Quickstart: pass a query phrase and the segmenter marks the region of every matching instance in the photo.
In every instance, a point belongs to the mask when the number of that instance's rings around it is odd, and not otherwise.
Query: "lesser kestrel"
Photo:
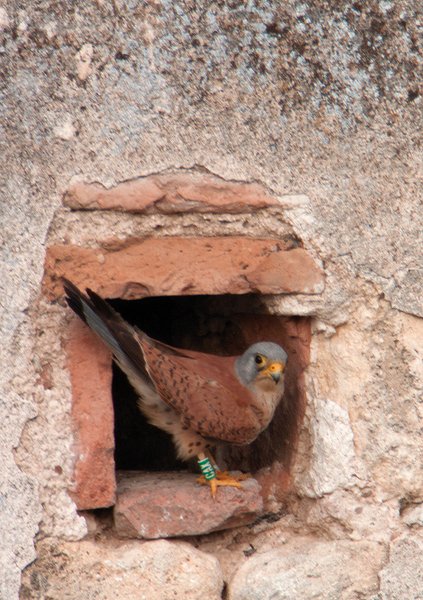
[[[139,397],[139,408],[151,424],[169,433],[174,441],[178,457],[185,461],[196,456],[203,473],[202,482],[208,483],[214,497],[218,485],[241,486],[237,478],[220,473],[212,463],[209,449],[223,443],[239,445],[251,444],[270,423],[284,390],[284,374],[287,358],[286,352],[277,344],[265,341],[253,344],[240,356],[220,356],[172,347],[150,337],[142,331],[126,322],[106,301],[89,289],[86,295],[68,280],[63,279],[69,307],[103,340],[113,353],[114,360],[127,376]]]

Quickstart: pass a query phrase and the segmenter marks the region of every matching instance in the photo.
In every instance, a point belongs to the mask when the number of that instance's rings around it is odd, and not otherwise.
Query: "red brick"
[[[111,188],[105,188],[102,184],[80,182],[72,185],[65,195],[64,204],[75,209],[109,209],[140,213],[180,213],[189,212],[244,213],[252,210],[280,205],[278,199],[270,195],[263,186],[253,183],[228,182],[214,175],[191,172],[180,172],[151,175],[120,183]]]
[[[112,506],[115,500],[114,423],[111,384],[112,373],[111,364],[111,354],[105,346],[76,316],[71,325],[66,344],[67,363],[70,374],[72,389],[72,422],[76,444],[75,451],[74,483],[69,493],[80,510]]]
[[[246,276],[252,287],[259,289],[261,293],[275,294],[286,293],[298,293],[311,294],[323,291],[323,280],[322,273],[315,263],[311,256],[302,248],[297,248],[284,252],[276,252],[268,256],[253,272],[249,272]]]

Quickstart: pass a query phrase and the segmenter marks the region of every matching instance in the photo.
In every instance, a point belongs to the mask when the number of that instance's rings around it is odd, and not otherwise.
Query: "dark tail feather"
[[[88,304],[88,300],[72,282],[65,278],[62,278],[63,286],[65,291],[67,295],[65,299],[69,307],[86,323],[86,320],[83,308],[84,302]]]
[[[128,371],[136,370],[137,375],[147,376],[143,354],[135,335],[137,331],[128,323],[103,299],[91,290],[87,289],[87,296],[82,292],[71,282],[65,278],[62,278],[67,303],[72,310],[103,340],[113,353],[116,360],[123,370],[129,375]]]

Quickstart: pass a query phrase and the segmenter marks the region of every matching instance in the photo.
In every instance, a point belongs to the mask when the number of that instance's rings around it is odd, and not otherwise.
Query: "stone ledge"
[[[317,294],[324,290],[324,274],[304,248],[289,249],[283,242],[271,239],[252,239],[245,237],[180,238],[174,237],[107,241],[98,249],[69,245],[54,245],[47,249],[43,285],[45,294],[52,300],[62,296],[63,292],[60,276],[65,276],[81,287],[90,287],[105,297],[131,300],[153,295],[238,294],[252,293],[271,294]]]
[[[230,182],[210,174],[191,172],[155,174],[120,183],[108,189],[98,182],[90,183],[80,182],[72,184],[64,197],[64,204],[72,209],[111,210],[139,213],[154,213],[170,214],[191,212],[210,213],[245,213],[255,209],[261,209],[280,205],[278,199],[269,195],[264,187],[256,183]]]
[[[199,535],[252,523],[263,511],[263,503],[258,482],[252,478],[242,482],[242,489],[230,488],[219,488],[215,501],[211,496],[208,486],[201,486],[195,482],[198,475],[182,472],[143,473],[139,472],[118,472],[117,500],[114,510],[115,527],[118,534],[123,537],[151,539]]]

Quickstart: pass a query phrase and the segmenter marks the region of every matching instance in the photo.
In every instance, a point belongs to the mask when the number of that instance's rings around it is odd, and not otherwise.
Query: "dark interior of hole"
[[[111,304],[131,324],[136,325],[152,337],[175,346],[219,354],[235,355],[244,351],[252,341],[246,333],[247,328],[261,320],[266,312],[259,295],[200,296],[154,297],[135,301],[111,300]],[[113,396],[115,419],[115,460],[117,470],[179,470],[193,467],[177,460],[171,436],[148,423],[137,407],[137,396],[123,373],[114,364],[113,371]],[[247,448],[235,448],[219,451],[219,459],[227,467],[254,471],[263,466],[269,465],[277,458],[289,457],[293,434],[297,427],[299,411],[296,370],[287,373],[286,391],[284,401],[277,410],[274,421],[266,432],[262,434],[254,444]],[[267,317],[272,320],[271,331],[276,330],[274,340],[285,346],[283,318]]]
[[[137,396],[126,377],[114,363],[113,370],[112,392],[114,405],[115,425],[115,458],[116,468],[120,470],[143,470],[147,471],[180,470],[187,468],[185,464],[177,460],[171,438],[168,434],[149,424],[138,408],[137,403]]]

